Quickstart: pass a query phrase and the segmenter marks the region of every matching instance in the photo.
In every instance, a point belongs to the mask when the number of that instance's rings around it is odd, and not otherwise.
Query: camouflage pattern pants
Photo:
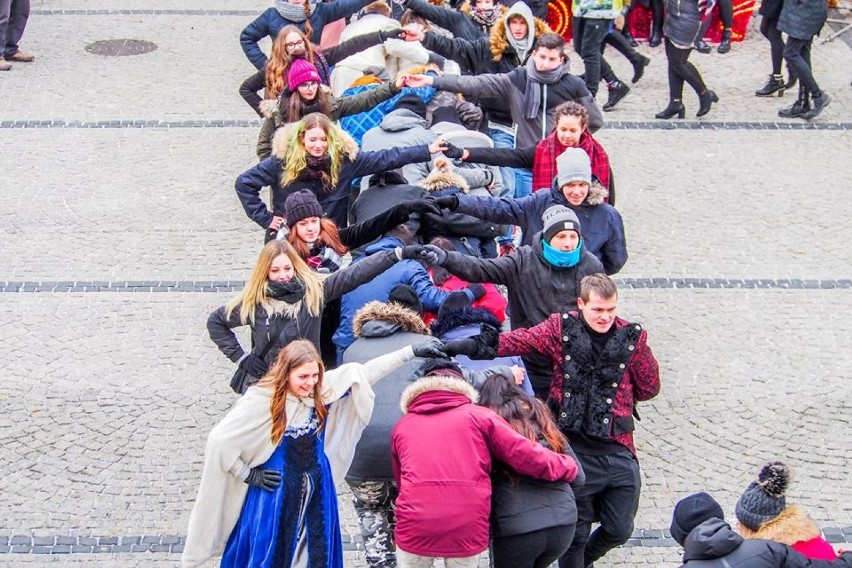
[[[366,554],[367,565],[371,568],[396,568],[395,544],[393,538],[395,526],[395,501],[399,493],[396,483],[391,481],[362,481],[358,482],[346,480],[353,494],[353,503],[360,522],[360,529]]]

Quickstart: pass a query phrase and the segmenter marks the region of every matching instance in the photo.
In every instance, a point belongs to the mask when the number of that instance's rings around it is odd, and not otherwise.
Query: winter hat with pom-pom
[[[761,525],[779,515],[786,507],[786,501],[785,494],[790,480],[791,472],[787,465],[779,461],[773,461],[764,465],[759,472],[757,481],[750,483],[736,504],[735,513],[740,523],[752,531],[758,531]]]

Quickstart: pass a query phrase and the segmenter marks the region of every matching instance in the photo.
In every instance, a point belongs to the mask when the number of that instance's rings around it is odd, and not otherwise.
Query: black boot
[[[812,96],[812,108],[801,115],[801,118],[809,121],[817,117],[831,101],[831,97],[825,92],[822,92],[817,95]]]
[[[805,113],[810,111],[809,96],[801,86],[799,90],[799,95],[796,101],[789,107],[781,109],[777,113],[780,118],[801,118]]]
[[[773,96],[777,93],[778,97],[782,97],[786,88],[782,75],[773,75],[775,74],[769,76],[768,82],[760,89],[755,92],[755,95],[761,97],[768,97]]]
[[[703,54],[709,54],[712,50],[710,46],[705,42],[703,38],[701,38],[696,41],[694,46],[696,51]]]
[[[662,33],[661,29],[655,26],[652,31],[651,36],[649,40],[649,47],[658,47],[662,42]]]
[[[722,36],[721,41],[717,49],[717,53],[723,54],[728,53],[731,49],[731,29],[724,29]]]
[[[630,92],[630,87],[620,81],[618,81],[611,86],[608,86],[608,99],[602,108],[605,111],[613,110],[618,103]]]
[[[654,116],[658,119],[671,119],[676,115],[678,119],[683,119],[685,116],[685,108],[681,101],[672,100],[666,108]]]
[[[631,80],[634,84],[638,82],[642,77],[644,73],[645,68],[651,61],[651,59],[640,54],[638,61],[634,62],[633,63],[634,74]]]
[[[701,117],[705,116],[711,110],[712,104],[718,102],[719,98],[714,91],[707,89],[703,94],[699,94],[699,98],[700,106],[696,116]]]

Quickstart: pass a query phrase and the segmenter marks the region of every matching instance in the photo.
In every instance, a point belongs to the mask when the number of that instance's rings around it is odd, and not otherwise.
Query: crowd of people
[[[337,0],[279,0],[243,30],[239,41],[254,70],[239,92],[262,121],[256,149],[259,162],[236,178],[235,191],[246,215],[263,230],[262,248],[243,290],[208,317],[212,342],[236,366],[230,385],[239,398],[208,436],[200,484],[182,560],[188,568],[220,554],[222,567],[342,567],[343,551],[336,487],[344,481],[351,491],[369,567],[425,568],[442,558],[447,567],[475,567],[487,549],[496,568],[588,568],[631,537],[642,487],[634,434],[641,404],[660,392],[659,368],[642,325],[619,316],[615,275],[629,261],[624,223],[616,205],[616,170],[596,135],[604,118],[630,91],[602,56],[609,44],[632,62],[636,84],[649,61],[618,28],[626,10],[619,0],[583,0],[574,7],[573,47],[585,63],[582,77],[568,72],[568,44],[544,22],[548,3],[520,1],[505,7],[490,0],[464,2]],[[852,554],[837,555],[802,509],[785,503],[790,467],[771,461],[737,502],[738,533],[726,523],[720,506],[708,494],[695,494],[675,505],[670,534],[685,548],[684,566],[852,566]],[[813,119],[829,102],[809,72],[810,43],[821,25],[814,6],[823,0],[783,0],[774,8],[766,1],[763,31],[772,44],[773,74],[761,97],[776,93],[799,80],[798,117]],[[683,83],[695,89],[703,117],[719,99],[688,60],[692,48],[703,50],[702,21],[713,4],[691,0],[649,0],[654,15],[650,44],[665,43],[671,102],[658,118],[684,117]],[[349,22],[329,48],[318,46],[324,28],[345,17]],[[600,108],[595,98],[601,80],[608,86],[607,102]],[[782,80],[779,53],[788,61],[791,79]],[[273,39],[269,57],[257,45],[265,37]],[[730,50],[729,28],[718,51]],[[248,345],[234,331],[247,326]]]

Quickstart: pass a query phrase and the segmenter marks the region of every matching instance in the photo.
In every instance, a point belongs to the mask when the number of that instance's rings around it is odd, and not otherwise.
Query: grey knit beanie
[[[559,189],[569,182],[579,181],[591,184],[592,178],[591,165],[591,161],[588,154],[583,150],[579,148],[569,148],[556,158],[557,172],[557,182]]]
[[[791,471],[787,465],[779,461],[774,461],[766,464],[760,470],[757,481],[750,483],[736,504],[735,513],[739,522],[752,531],[757,531],[762,524],[778,516],[786,507],[785,493],[790,479]]]
[[[549,243],[552,238],[561,231],[566,230],[572,230],[576,232],[581,236],[581,229],[579,220],[574,211],[569,208],[562,205],[553,205],[546,210],[542,215],[543,229],[543,238],[545,242]]]

